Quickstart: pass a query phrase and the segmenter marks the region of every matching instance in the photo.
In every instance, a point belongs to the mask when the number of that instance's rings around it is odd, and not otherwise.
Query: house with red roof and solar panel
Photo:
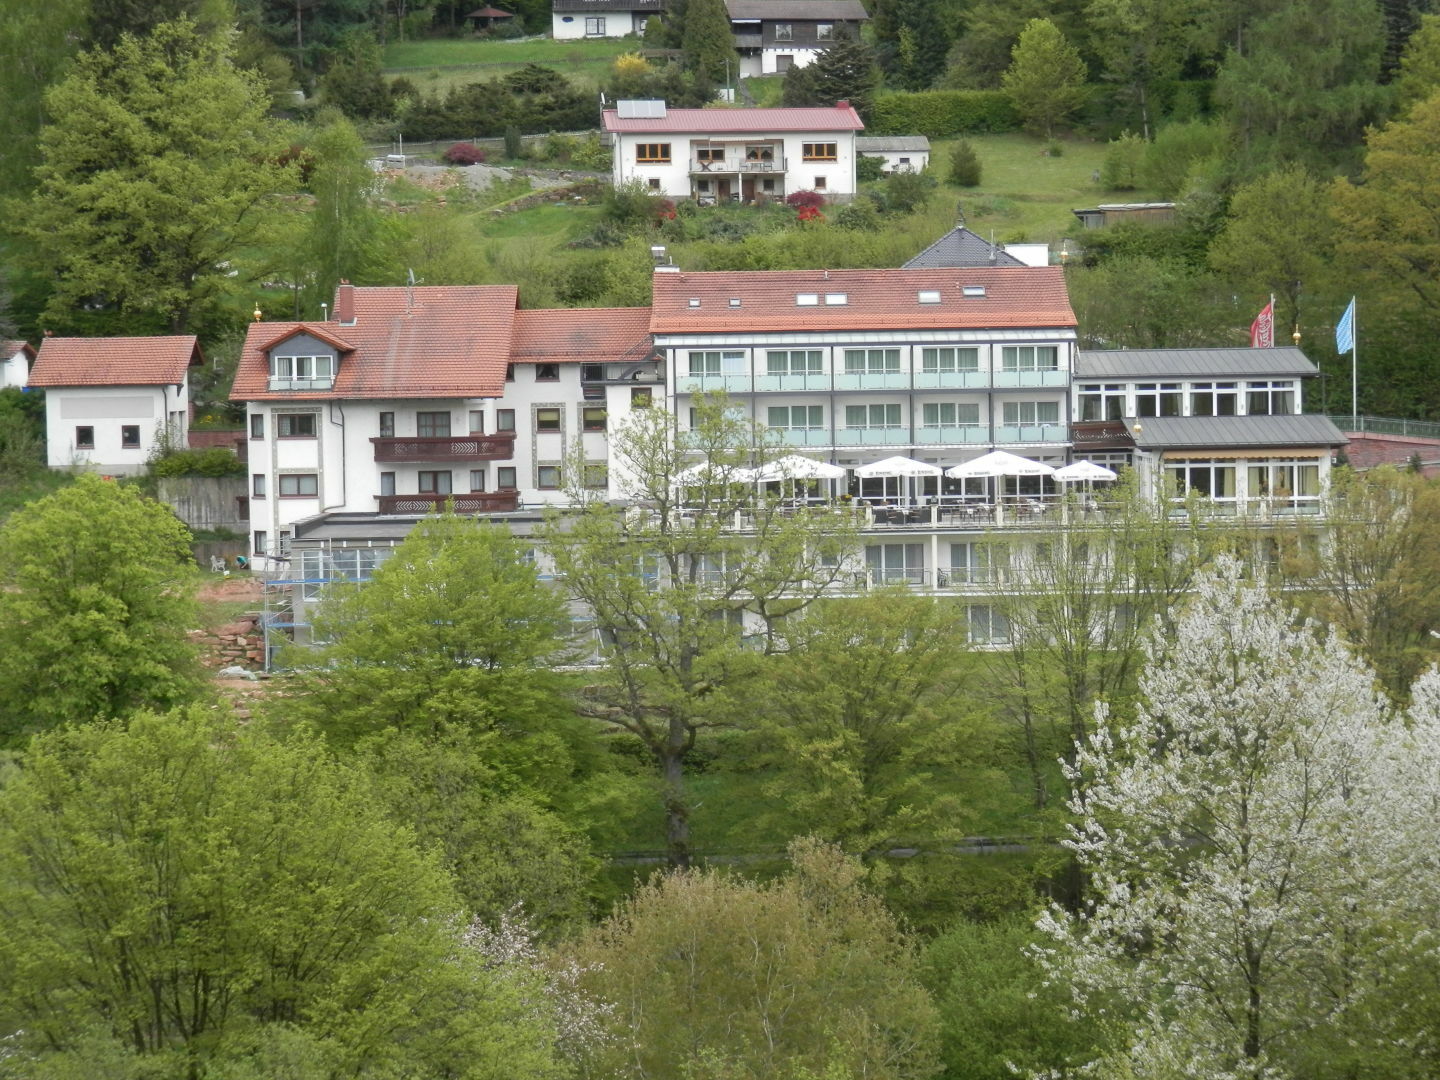
[[[53,468],[79,466],[114,475],[140,474],[158,445],[186,446],[191,408],[188,379],[189,368],[204,363],[195,335],[101,338],[44,337],[29,376],[29,385],[46,390],[47,462]]]
[[[615,185],[636,182],[655,194],[675,198],[692,198],[703,205],[731,202],[775,201],[802,190],[820,192],[827,200],[846,202],[856,193],[856,135],[864,126],[854,108],[846,100],[829,107],[705,109],[672,109],[662,100],[623,100],[603,113],[603,129],[612,137],[612,178]]]

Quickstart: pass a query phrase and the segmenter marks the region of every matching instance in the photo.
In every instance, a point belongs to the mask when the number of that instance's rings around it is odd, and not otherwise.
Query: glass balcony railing
[[[1012,370],[1001,370],[993,372],[993,385],[998,388],[1060,388],[1068,385],[1071,376],[1068,369]]]

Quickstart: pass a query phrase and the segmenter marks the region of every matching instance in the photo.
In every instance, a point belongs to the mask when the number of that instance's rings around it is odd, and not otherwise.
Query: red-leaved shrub
[[[786,204],[792,208],[813,207],[819,207],[825,204],[825,197],[822,193],[811,190],[798,190],[787,196],[785,200]]]
[[[447,149],[443,155],[443,160],[449,164],[466,166],[481,163],[486,160],[486,154],[484,150],[468,142],[457,142]]]

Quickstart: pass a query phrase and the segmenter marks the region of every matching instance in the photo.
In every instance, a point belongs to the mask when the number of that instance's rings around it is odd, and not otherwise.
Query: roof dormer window
[[[316,355],[272,355],[270,361],[269,389],[273,391],[280,390],[308,390],[329,389],[333,386],[335,370],[335,358],[333,354]]]

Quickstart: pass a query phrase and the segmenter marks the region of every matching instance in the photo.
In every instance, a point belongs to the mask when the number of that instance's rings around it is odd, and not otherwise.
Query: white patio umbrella
[[[751,483],[756,479],[755,470],[748,468],[726,468],[707,461],[703,461],[676,472],[671,482],[676,488],[726,483]]]
[[[854,468],[855,476],[865,479],[892,477],[906,478],[940,476],[942,471],[938,466],[903,456],[895,456]]]
[[[832,480],[845,478],[846,472],[845,468],[800,455],[787,455],[776,459],[754,470],[754,479],[763,482],[802,479],[817,479]]]
[[[1114,471],[1086,460],[1081,460],[1062,467],[1055,471],[1054,477],[1057,481],[1068,482],[1093,481],[1098,480],[1107,481],[1116,480],[1118,476]]]
[[[945,471],[947,477],[956,479],[1007,476],[1051,476],[1056,474],[1057,469],[1046,464],[1003,451],[996,450]]]
[[[903,456],[894,456],[858,467],[854,471],[857,477],[863,479],[890,478],[905,478],[938,477],[942,471],[938,466]],[[900,494],[904,494],[903,487]]]

